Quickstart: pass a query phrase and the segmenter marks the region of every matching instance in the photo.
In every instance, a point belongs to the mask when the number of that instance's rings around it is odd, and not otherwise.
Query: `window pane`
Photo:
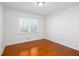
[[[31,22],[31,32],[38,32],[38,23],[37,19],[32,19]]]
[[[29,19],[21,18],[20,20],[21,32],[29,32],[28,20]]]
[[[24,18],[20,18],[20,28],[21,32],[31,33],[34,32],[38,32],[38,20],[36,19],[30,19]]]

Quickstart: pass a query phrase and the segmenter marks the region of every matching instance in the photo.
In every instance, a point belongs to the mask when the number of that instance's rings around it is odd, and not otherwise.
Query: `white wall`
[[[9,9],[6,9],[5,14],[6,12],[5,25],[5,39],[6,37],[5,42],[6,45],[16,44],[17,43],[30,41],[39,39],[44,38],[44,24],[45,26],[44,21],[44,17],[39,15],[28,13],[26,13],[22,12]],[[39,32],[40,33],[32,33],[28,34],[20,33],[19,30],[20,30],[19,27],[19,17],[22,17],[20,16],[31,18],[35,18],[39,19],[40,26],[38,27],[40,27]],[[29,39],[28,40],[28,38],[29,38]]]
[[[45,19],[44,16],[42,16],[35,14],[27,13],[14,10],[10,9],[7,9],[6,7],[5,14],[5,19],[4,23],[5,29],[4,27],[5,32],[4,30],[5,38],[5,42],[4,40],[5,45],[9,45],[18,43],[22,42],[26,42],[39,39],[43,38],[47,38],[52,41],[54,41],[61,44],[68,46],[75,49],[79,50],[79,44],[78,46],[79,40],[79,15],[78,17],[79,13],[79,6],[74,6],[76,7],[73,7],[69,9],[64,10],[59,12],[57,12],[48,16],[47,18],[47,15]],[[40,20],[40,29],[39,33],[24,34],[19,32],[20,28],[19,30],[19,17],[21,17],[21,16],[25,17],[36,18]]]
[[[74,7],[58,12],[57,12],[48,16],[46,22],[46,28],[47,30],[46,29],[47,33],[47,38],[52,41],[54,41],[61,44],[68,46],[75,49],[79,50],[79,5]]]
[[[5,46],[3,42],[4,40],[4,31],[3,33],[4,29],[3,31],[4,25],[3,26],[4,22],[3,24],[4,20],[4,8],[2,4],[0,2],[0,55],[1,55],[3,51]]]

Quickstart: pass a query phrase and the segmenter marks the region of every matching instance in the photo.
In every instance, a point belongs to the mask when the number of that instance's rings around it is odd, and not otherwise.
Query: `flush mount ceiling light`
[[[37,2],[37,5],[41,7],[44,6],[44,2]]]

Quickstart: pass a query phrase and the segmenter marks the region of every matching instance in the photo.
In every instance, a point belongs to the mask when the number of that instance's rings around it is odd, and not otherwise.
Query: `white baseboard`
[[[1,57],[4,51],[5,47],[3,47],[1,52],[0,55]]]
[[[58,43],[59,44],[60,44],[73,49],[79,51],[79,49],[76,48],[69,45],[58,42],[51,39],[47,39],[47,40]]]
[[[37,39],[31,39],[24,41],[17,42],[5,45],[7,46],[17,44],[27,42],[38,40],[44,39],[45,38],[41,38]]]

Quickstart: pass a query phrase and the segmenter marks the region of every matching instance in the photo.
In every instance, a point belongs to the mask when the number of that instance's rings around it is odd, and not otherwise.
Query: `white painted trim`
[[[5,47],[4,46],[0,55],[1,57],[4,51]]]
[[[79,51],[79,49],[76,48],[69,45],[64,44],[53,40],[52,39],[48,39],[47,37],[47,40],[58,43],[59,44],[63,45],[72,49]]]
[[[17,44],[27,42],[35,41],[36,40],[41,40],[46,38],[40,38],[38,39],[33,39],[35,40],[31,39],[26,40],[28,41],[23,41],[10,44],[6,45],[7,46]]]

